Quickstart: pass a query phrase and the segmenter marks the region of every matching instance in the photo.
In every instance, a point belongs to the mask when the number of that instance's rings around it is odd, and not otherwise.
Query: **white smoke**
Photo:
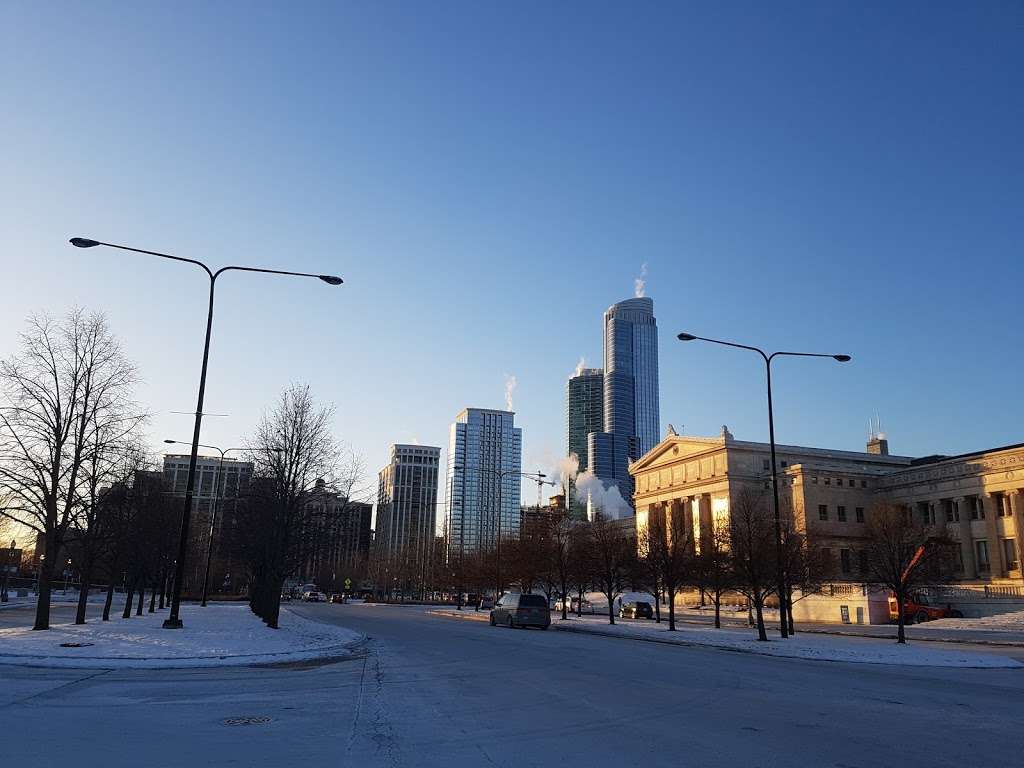
[[[600,512],[610,519],[621,519],[632,515],[632,509],[622,496],[617,485],[605,486],[604,482],[588,470],[581,473],[576,477],[576,486],[579,499],[588,499],[588,513],[592,517],[594,513]]]
[[[586,362],[585,357],[581,356],[574,371],[572,375],[573,377],[580,376],[585,367]]]
[[[579,472],[579,458],[576,453],[571,453],[570,455],[559,460],[556,470],[556,475],[558,476],[560,486],[566,487],[568,483],[575,480]]]
[[[647,263],[645,262],[641,265],[640,276],[634,280],[635,291],[634,289],[635,297],[640,298],[645,297],[647,270]]]
[[[511,411],[513,410],[513,393],[517,386],[517,379],[515,375],[505,374],[505,400],[506,410]]]

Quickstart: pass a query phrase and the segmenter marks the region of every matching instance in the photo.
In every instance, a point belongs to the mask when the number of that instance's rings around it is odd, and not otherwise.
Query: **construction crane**
[[[546,479],[547,475],[539,470],[533,474],[524,473],[523,476],[537,483],[538,493],[537,510],[539,511],[542,505],[542,490],[544,485],[556,486],[556,482]]]

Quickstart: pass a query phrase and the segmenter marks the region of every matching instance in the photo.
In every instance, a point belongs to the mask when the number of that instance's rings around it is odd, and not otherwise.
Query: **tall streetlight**
[[[85,248],[104,246],[196,265],[206,273],[209,279],[208,313],[192,443],[188,476],[181,523],[178,555],[175,565],[175,574],[170,616],[163,622],[163,627],[172,629],[183,628],[179,615],[179,611],[193,495],[193,488],[201,428],[212,325],[216,279],[223,273],[229,271],[239,271],[278,275],[316,278],[332,286],[340,285],[343,281],[340,277],[242,266],[226,266],[214,271],[202,262],[197,260],[79,237],[70,238],[70,243],[76,247]]]
[[[484,467],[468,467],[461,465],[453,465],[453,471],[471,471],[494,474],[498,477],[498,505],[496,527],[496,581],[495,602],[500,597],[501,587],[501,568],[500,549],[503,485],[505,477],[512,476],[526,477],[542,483],[547,474],[541,472],[533,473],[525,473],[518,470],[500,470]],[[461,514],[465,514],[464,506]]]
[[[211,566],[214,533],[219,504],[226,494],[221,491],[222,485],[226,485],[224,474],[224,461],[227,453],[234,451],[253,451],[258,449],[239,447],[224,449],[209,445],[197,444],[201,447],[216,451],[220,454],[218,466],[217,481],[214,491],[214,497],[211,516],[202,595],[201,606],[207,607],[209,581]],[[186,442],[170,439],[165,439],[164,443],[169,444],[190,445]],[[273,448],[273,452],[280,453],[284,450],[280,448]]]
[[[682,331],[676,337],[681,341],[703,341],[757,352],[765,362],[766,372],[772,485],[774,506],[774,524],[777,566],[777,588],[780,610],[780,634],[783,639],[788,638],[787,603],[783,563],[779,496],[778,491],[771,377],[771,364],[774,358],[784,356],[830,358],[841,363],[846,363],[852,359],[850,355],[778,351],[769,354],[757,347],[726,341],[696,336]]]

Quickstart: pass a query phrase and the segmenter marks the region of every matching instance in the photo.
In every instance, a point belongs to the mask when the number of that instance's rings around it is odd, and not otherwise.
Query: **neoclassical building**
[[[1019,593],[1024,585],[1019,557],[1024,546],[1024,443],[955,456],[906,457],[889,455],[887,442],[881,435],[870,440],[865,453],[784,445],[776,445],[781,504],[791,511],[797,528],[805,532],[813,545],[831,549],[836,581],[862,582],[867,574],[865,522],[873,504],[882,499],[909,506],[923,521],[941,528],[960,543],[961,564],[958,583],[1016,587],[1008,592]],[[680,436],[671,431],[659,444],[629,467],[635,483],[636,527],[641,529],[653,513],[681,512],[692,529],[698,548],[716,520],[728,520],[730,505],[744,487],[768,488],[771,469],[769,444],[736,440],[725,427],[718,437]]]

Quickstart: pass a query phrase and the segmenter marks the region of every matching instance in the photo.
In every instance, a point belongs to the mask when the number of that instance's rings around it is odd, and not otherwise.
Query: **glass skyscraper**
[[[450,428],[448,451],[448,472],[446,486],[446,532],[449,561],[463,553],[494,549],[499,532],[502,538],[519,537],[521,517],[520,497],[521,479],[521,429],[514,427],[514,413],[510,411],[468,408],[460,413]]]
[[[659,439],[660,427],[657,325],[653,312],[653,300],[646,297],[637,297],[614,304],[604,314],[603,431],[588,434],[588,464],[591,471],[608,485],[616,484],[626,501],[632,505],[632,480],[628,472],[629,462],[638,458],[655,446]]]
[[[567,455],[575,454],[579,461],[579,472],[587,470],[589,466],[588,434],[604,430],[604,384],[603,369],[581,368],[567,381],[566,392],[566,429]],[[568,507],[575,517],[586,517],[586,499],[581,503],[575,496],[575,490],[571,485],[568,490],[570,498],[567,502]]]

